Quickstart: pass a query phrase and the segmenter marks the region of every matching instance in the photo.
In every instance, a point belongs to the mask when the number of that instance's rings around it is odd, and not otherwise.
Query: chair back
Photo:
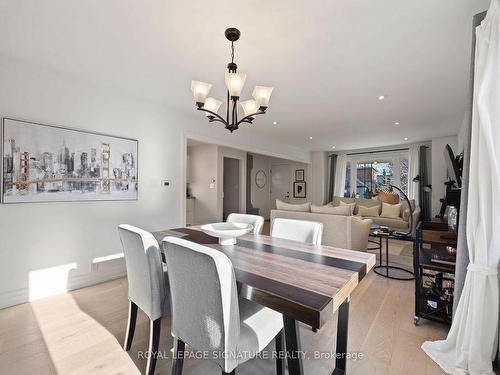
[[[234,355],[225,356],[224,353],[235,353],[240,334],[240,319],[236,281],[232,264],[228,257],[220,251],[176,237],[165,237],[162,242],[167,264],[170,287],[172,308],[172,335],[176,338],[180,339],[196,350],[210,353],[211,358],[218,362],[219,366],[229,372],[236,367],[238,360]]]
[[[242,223],[249,224],[253,225],[253,234],[261,234],[263,227],[264,223],[264,219],[262,216],[247,214],[231,213],[227,218],[227,222],[236,223]]]
[[[151,320],[155,320],[163,316],[163,310],[165,305],[169,303],[168,299],[169,297],[162,266],[162,262],[160,250],[157,241],[151,233],[136,227],[122,223],[118,228],[126,263],[128,286],[128,298],[137,305],[140,309],[146,313]]]
[[[321,246],[322,239],[323,223],[312,221],[288,219],[277,218],[272,221],[271,236],[291,240],[303,242]]]

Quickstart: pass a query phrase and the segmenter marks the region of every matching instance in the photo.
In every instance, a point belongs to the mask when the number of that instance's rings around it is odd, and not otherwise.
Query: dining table
[[[217,238],[204,233],[198,225],[152,232],[160,244],[165,236],[179,237],[223,252],[232,262],[241,297],[279,312],[283,315],[286,356],[290,375],[304,375],[299,329],[299,322],[307,325],[315,332],[320,329],[338,313],[336,345],[332,350],[335,354],[335,367],[332,374],[346,374],[350,295],[368,272],[375,266],[376,256],[365,252],[344,249],[323,245],[316,245],[263,235],[247,234],[237,238],[236,245],[220,245]]]

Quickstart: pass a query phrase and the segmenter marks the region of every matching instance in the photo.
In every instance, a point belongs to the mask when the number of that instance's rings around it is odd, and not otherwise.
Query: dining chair
[[[127,329],[123,348],[126,351],[130,350],[134,334],[138,308],[142,310],[148,317],[150,321],[149,352],[146,368],[146,375],[153,375],[156,364],[160,334],[161,318],[170,314],[170,301],[168,281],[167,275],[162,266],[161,252],[157,241],[151,233],[130,225],[122,224],[118,228],[126,263],[128,286],[129,311]]]
[[[263,228],[264,222],[264,218],[261,216],[248,214],[232,213],[227,217],[227,222],[236,223],[242,223],[249,224],[253,225],[253,234],[261,234]]]
[[[323,224],[319,222],[302,220],[277,218],[272,221],[271,236],[274,237],[286,239],[308,243],[316,245],[321,245],[322,240]]]
[[[172,316],[171,332],[174,339],[174,356],[172,375],[182,375],[183,354],[186,343],[195,351],[207,353],[207,358],[215,361],[222,368],[222,374],[235,374],[235,370],[238,365],[254,357],[275,338],[277,352],[282,353],[283,331],[283,319],[282,314],[247,300],[238,298],[236,281],[233,266],[230,260],[223,252],[176,237],[165,237],[162,242],[167,264],[169,271],[168,276],[171,290]],[[277,356],[276,368],[279,375],[284,372],[284,361]]]

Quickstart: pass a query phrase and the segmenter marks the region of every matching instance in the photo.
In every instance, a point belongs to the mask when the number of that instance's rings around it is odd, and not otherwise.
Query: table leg
[[[302,360],[300,351],[301,349],[300,338],[299,325],[297,321],[292,318],[288,317],[284,315],[283,317],[285,336],[285,340],[286,354],[288,366],[288,375],[304,375]]]
[[[387,275],[389,275],[389,269],[388,271],[389,267],[389,239],[387,236],[386,241],[386,263]]]
[[[379,265],[382,266],[382,240],[383,242],[382,237],[379,237]]]
[[[338,312],[337,334],[336,343],[336,350],[335,352],[337,356],[335,363],[335,368],[331,375],[346,375],[347,360],[346,356],[347,352],[348,328],[349,314],[350,296],[339,306]]]

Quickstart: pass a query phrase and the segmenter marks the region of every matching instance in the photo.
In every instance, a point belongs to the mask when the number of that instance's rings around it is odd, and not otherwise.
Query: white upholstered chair
[[[286,239],[308,243],[316,245],[321,245],[322,239],[323,223],[312,221],[288,219],[277,218],[272,221],[271,236]]]
[[[247,214],[231,213],[227,218],[227,222],[236,223],[242,223],[249,224],[253,225],[253,234],[261,234],[263,228],[264,222],[264,218],[260,216],[256,215]]]
[[[134,334],[138,307],[146,314],[150,320],[149,354],[146,369],[146,375],[153,375],[156,363],[161,325],[161,318],[170,314],[170,302],[168,278],[162,267],[162,256],[157,241],[151,233],[130,225],[122,224],[118,229],[125,257],[127,272],[128,286],[129,314],[126,335],[124,345],[124,350],[128,351],[131,346]]]
[[[182,355],[177,354],[183,352],[187,343],[193,350],[207,353],[222,368],[222,374],[234,374],[238,365],[252,358],[276,338],[277,351],[281,351],[283,318],[280,313],[247,300],[238,298],[236,281],[232,264],[229,258],[220,251],[176,237],[165,237],[162,242],[169,273],[172,307],[172,335],[174,339],[174,357],[172,374],[181,375],[183,366]],[[283,360],[277,358],[277,371],[283,371]]]

